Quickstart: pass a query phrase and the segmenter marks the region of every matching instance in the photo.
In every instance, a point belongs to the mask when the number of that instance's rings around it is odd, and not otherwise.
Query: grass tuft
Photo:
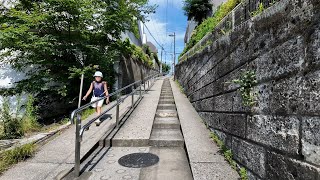
[[[220,149],[226,160],[231,166],[233,169],[237,170],[237,165],[235,161],[233,159],[233,154],[231,150],[227,148],[223,142],[215,133],[211,132],[210,133],[210,138],[214,140]],[[244,168],[240,168],[238,171],[239,175],[240,173],[241,180],[248,180],[247,173],[246,169]]]
[[[93,108],[89,108],[85,110],[81,113],[81,120],[85,120],[86,119],[91,115],[94,113],[95,113],[95,109]]]
[[[179,84],[178,80],[175,80],[175,81],[179,88],[182,93],[184,93],[184,90],[180,83]]]
[[[0,155],[0,174],[2,174],[2,173],[13,165],[28,158],[33,156],[36,150],[36,145],[34,144],[25,144],[25,145],[6,151],[2,152]]]

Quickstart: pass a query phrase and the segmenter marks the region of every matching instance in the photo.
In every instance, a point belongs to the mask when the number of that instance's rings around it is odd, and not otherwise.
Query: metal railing
[[[119,112],[120,110],[120,104],[124,102],[124,100],[130,96],[131,96],[131,104],[132,102],[131,108],[134,108],[134,96],[138,90],[139,89],[139,101],[142,97],[142,87],[143,85],[144,93],[152,86],[152,84],[156,81],[154,80],[162,74],[155,74],[147,77],[142,80],[137,81],[122,88],[106,96],[82,106],[71,113],[71,123],[76,125],[76,129],[75,134],[76,132],[75,147],[75,160],[74,171],[77,178],[80,174],[80,164],[81,159],[80,155],[81,143],[83,135],[86,129],[90,127],[95,121],[103,116],[112,109],[116,107],[116,127],[119,126],[120,116]],[[116,96],[116,103],[112,105],[109,107],[98,116],[95,117],[82,126],[81,123],[81,112],[88,108],[93,104],[112,96]],[[131,92],[123,97],[120,97],[121,92],[130,88],[131,88]]]
[[[259,8],[260,3],[262,3],[264,9],[266,9],[270,7],[281,0],[244,0],[244,1],[240,3],[228,14],[224,17],[212,31],[208,33],[198,42],[190,49],[183,55],[180,57],[179,62],[182,62],[186,60],[195,54],[205,46],[209,44],[213,44],[213,42],[228,32],[232,31],[243,23],[252,18],[252,13],[257,11]]]

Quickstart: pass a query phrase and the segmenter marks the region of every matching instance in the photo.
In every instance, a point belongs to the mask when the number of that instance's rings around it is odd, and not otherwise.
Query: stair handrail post
[[[132,104],[131,108],[133,108],[134,104],[134,93],[135,95],[134,91],[134,89],[135,91],[134,86],[131,87],[132,92],[131,99]]]
[[[142,89],[142,82],[139,87],[139,92],[140,100],[142,97],[142,91],[141,93]]]
[[[76,124],[76,131],[75,148],[75,167],[74,172],[75,170],[75,176],[78,177],[80,176],[80,155],[81,141],[80,137],[81,121],[81,117],[78,113],[77,115]]]
[[[119,124],[119,113],[120,99],[120,91],[118,94],[117,92],[116,99],[117,97],[116,102],[117,103],[116,110],[116,126],[120,125]]]

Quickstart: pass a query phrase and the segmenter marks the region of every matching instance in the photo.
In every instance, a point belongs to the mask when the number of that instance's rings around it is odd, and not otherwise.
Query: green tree
[[[183,9],[185,13],[185,14],[188,18],[189,21],[192,18],[194,18],[197,23],[200,24],[206,18],[212,9],[212,4],[208,1],[210,0],[185,0]]]
[[[166,64],[167,63],[162,63],[162,70],[164,73],[168,73],[171,69],[170,65]]]
[[[0,4],[2,11],[0,15],[0,51],[1,49],[0,61],[10,64],[16,69],[27,74],[27,78],[17,83],[16,89],[20,91],[50,93],[61,97],[66,97],[72,100],[77,95],[79,79],[78,78],[80,73],[85,72],[89,78],[93,70],[93,65],[98,65],[100,70],[104,72],[108,82],[112,84],[113,78],[113,60],[120,54],[119,50],[122,45],[121,38],[121,33],[127,31],[135,32],[136,19],[145,21],[145,15],[154,11],[154,7],[146,5],[147,0],[98,0],[94,1],[88,0],[20,0],[13,3],[11,8],[7,8]],[[12,58],[3,58],[8,56]],[[83,64],[78,62],[82,60]]]

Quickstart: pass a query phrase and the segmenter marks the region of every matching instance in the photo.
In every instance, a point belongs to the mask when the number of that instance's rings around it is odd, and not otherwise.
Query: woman
[[[83,100],[86,100],[87,98],[91,93],[93,90],[93,95],[91,99],[91,102],[95,101],[105,96],[108,96],[107,83],[106,81],[102,81],[103,75],[100,71],[96,71],[94,75],[95,80],[91,83],[90,87],[86,94],[83,98]],[[94,108],[96,108],[96,112],[98,116],[101,115],[101,109],[103,104],[103,100],[102,100],[92,104],[93,109]],[[95,122],[97,127],[98,126],[101,124],[101,120],[99,119],[98,118]],[[109,101],[109,98],[110,97],[106,98],[106,102],[108,105]]]

